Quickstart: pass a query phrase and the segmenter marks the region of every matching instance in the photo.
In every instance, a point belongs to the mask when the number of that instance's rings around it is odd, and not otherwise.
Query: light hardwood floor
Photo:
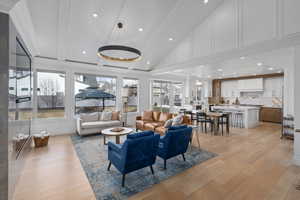
[[[277,125],[265,123],[254,129],[232,129],[229,137],[221,136],[214,136],[201,134],[200,138],[201,142],[201,147],[209,151],[217,153],[218,156],[199,165],[195,166],[132,197],[131,199],[157,200],[164,199],[181,200],[179,199],[200,200],[300,200],[300,191],[295,189],[295,185],[300,184],[300,168],[292,165],[293,141],[289,140],[280,140],[280,127]],[[77,157],[69,136],[52,137],[48,148],[40,149],[33,149],[28,156],[24,171],[17,186],[15,200],[86,200],[95,199],[93,192]]]

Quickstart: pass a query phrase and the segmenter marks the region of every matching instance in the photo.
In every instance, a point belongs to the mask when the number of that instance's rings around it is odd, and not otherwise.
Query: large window
[[[75,74],[75,113],[82,113],[100,111],[112,111],[116,109],[116,78],[93,75],[83,74]]]
[[[37,116],[39,118],[61,118],[65,116],[65,73],[60,72],[38,71],[37,74],[37,107],[38,111]]]
[[[138,110],[138,80],[134,79],[123,79],[122,94],[122,100],[125,112],[137,112]]]
[[[184,84],[182,83],[173,83],[172,86],[173,84],[174,92],[174,106],[182,107],[180,106],[182,106],[183,98],[183,94]]]
[[[152,82],[152,106],[153,110],[157,110],[165,112],[170,112],[172,107],[173,108],[177,106],[182,106],[182,96],[183,84],[181,83],[172,82],[164,81],[158,81],[156,80]]]

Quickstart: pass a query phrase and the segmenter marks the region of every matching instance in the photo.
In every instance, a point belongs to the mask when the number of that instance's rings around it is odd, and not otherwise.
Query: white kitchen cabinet
[[[256,79],[252,79],[238,80],[238,88],[241,92],[254,91],[263,91],[264,87],[263,86],[263,78],[258,78]]]

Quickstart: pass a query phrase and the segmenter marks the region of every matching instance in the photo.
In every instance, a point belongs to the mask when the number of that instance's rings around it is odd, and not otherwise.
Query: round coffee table
[[[132,128],[120,127],[121,128],[125,129],[119,132],[114,132],[111,130],[115,128],[110,128],[102,130],[101,133],[103,134],[104,138],[104,145],[107,145],[106,140],[106,136],[115,136],[116,138],[116,144],[120,144],[120,136],[129,134],[129,133],[133,132],[133,129]]]

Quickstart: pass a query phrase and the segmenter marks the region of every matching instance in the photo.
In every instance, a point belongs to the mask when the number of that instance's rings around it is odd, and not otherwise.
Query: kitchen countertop
[[[223,109],[238,110],[242,110],[240,111],[249,110],[259,110],[260,108],[261,107],[252,106],[248,106],[232,105],[221,105],[219,106],[213,106],[214,108],[219,109]]]
[[[237,105],[233,104],[220,104],[215,106],[234,106],[249,107],[255,107],[262,108],[260,107],[267,108],[271,108],[282,109],[282,107],[274,106],[259,105],[247,104],[241,104]]]
[[[224,105],[222,106],[213,106],[213,109],[218,109],[234,113],[238,111],[243,113],[242,117],[243,117],[242,123],[244,124],[243,127],[248,128],[253,128],[258,126],[259,122],[259,114],[261,107],[255,106],[248,106],[230,105]]]

